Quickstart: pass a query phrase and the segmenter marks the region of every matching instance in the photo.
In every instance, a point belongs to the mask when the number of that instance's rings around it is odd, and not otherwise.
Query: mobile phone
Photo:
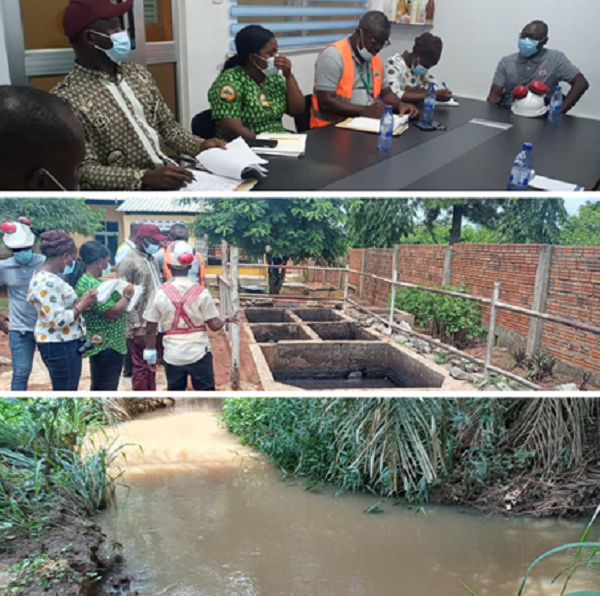
[[[431,123],[426,123],[422,121],[417,121],[413,124],[421,130],[426,131],[443,131],[448,130],[446,126],[436,121],[432,121]]]
[[[263,139],[249,139],[246,141],[249,147],[262,148],[273,148],[277,147],[278,142],[277,140]]]

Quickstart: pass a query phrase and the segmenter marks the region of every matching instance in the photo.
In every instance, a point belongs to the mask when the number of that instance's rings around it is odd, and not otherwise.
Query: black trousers
[[[112,349],[106,349],[90,357],[91,387],[91,391],[116,391],[118,388],[119,380],[125,356]]]
[[[185,391],[187,387],[187,377],[191,377],[192,384],[194,391],[215,391],[215,386],[212,353],[208,352],[205,356],[192,364],[179,366],[171,365],[165,362],[165,371],[167,379],[169,391]]]

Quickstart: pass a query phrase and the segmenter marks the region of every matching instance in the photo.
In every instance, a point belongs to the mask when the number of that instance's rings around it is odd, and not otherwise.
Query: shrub
[[[485,337],[486,333],[482,323],[481,311],[476,304],[468,300],[411,288],[407,288],[399,292],[396,297],[396,307],[414,315],[416,323],[428,333],[446,343],[450,343],[460,349],[468,346]],[[466,286],[462,283],[460,287],[442,286],[442,289],[463,293],[467,292]]]

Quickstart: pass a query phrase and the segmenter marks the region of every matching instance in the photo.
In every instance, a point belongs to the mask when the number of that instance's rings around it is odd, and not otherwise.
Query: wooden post
[[[222,239],[221,244],[221,252],[222,268],[222,272],[223,278],[227,281],[229,281],[227,268],[228,256],[228,244],[226,240]]]
[[[229,332],[231,344],[231,373],[230,378],[232,390],[238,390],[240,383],[240,324],[229,324]],[[235,317],[239,317],[240,311],[239,290],[239,249],[236,247],[231,247],[231,315]]]
[[[359,284],[359,291],[358,293],[361,300],[362,300],[363,296],[364,279],[364,275],[366,268],[367,253],[368,249],[364,248],[363,251],[362,257],[361,272]]]
[[[399,251],[399,247],[397,244],[394,248],[392,270],[392,277],[391,300],[389,318],[389,322],[390,328],[394,322],[394,318],[396,295],[396,291],[397,271]]]
[[[491,364],[491,360],[494,343],[494,334],[496,321],[497,309],[496,305],[499,299],[500,283],[495,281],[493,295],[491,303],[490,320],[488,333],[488,337],[484,369],[484,377],[488,377],[488,370]]]
[[[344,282],[343,305],[343,312],[347,311],[348,300],[349,286],[349,268],[347,265],[346,268],[344,278]]]

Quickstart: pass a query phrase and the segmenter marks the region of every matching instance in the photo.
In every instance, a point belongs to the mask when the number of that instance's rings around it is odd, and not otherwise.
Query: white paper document
[[[117,288],[119,284],[119,280],[115,278],[104,281],[97,287],[97,301],[100,303],[104,303],[108,300],[111,295]]]
[[[435,101],[435,106],[442,106],[455,107],[460,106],[460,104],[456,99],[452,98],[450,100],[445,102],[441,101]]]
[[[195,170],[193,172],[195,180],[184,187],[184,190],[189,191],[230,192],[228,191],[233,191],[240,185],[240,181],[212,174],[208,172]]]
[[[131,312],[134,308],[141,295],[144,293],[144,287],[142,286],[134,286],[134,293],[132,297],[126,310],[126,312]]]
[[[540,190],[553,191],[584,191],[583,187],[575,184],[553,179],[544,176],[536,175],[530,180],[529,187]]]
[[[241,137],[239,137],[227,145],[225,149],[219,148],[215,148],[204,151],[196,156],[197,161],[206,169],[216,175],[232,179],[241,182],[243,174],[251,172],[257,176],[266,176],[267,170],[262,166],[269,162],[256,154],[246,143]]]
[[[306,150],[307,134],[273,133],[259,133],[256,138],[259,140],[272,140],[277,141],[277,146],[273,148],[263,147],[255,147],[254,150],[256,153],[272,155],[298,157],[304,155]]]

